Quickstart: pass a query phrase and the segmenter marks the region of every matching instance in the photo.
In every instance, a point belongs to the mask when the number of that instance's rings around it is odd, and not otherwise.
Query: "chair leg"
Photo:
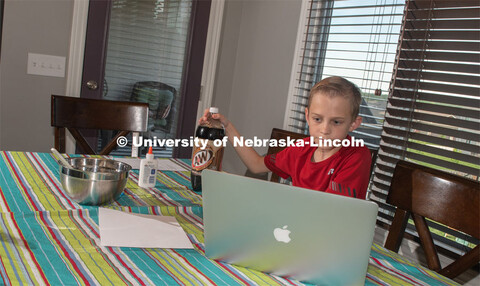
[[[417,231],[427,260],[428,267],[433,270],[438,272],[441,268],[440,260],[439,259],[433,240],[425,218],[417,214],[413,214],[413,218],[415,225]]]
[[[75,139],[77,143],[78,144],[79,144],[81,149],[87,154],[97,154],[84,138],[78,130],[73,128],[68,128],[68,129],[70,133]]]
[[[117,142],[118,138],[124,136],[128,135],[129,131],[119,131],[116,136],[101,150],[99,154],[102,155],[107,155],[117,147]]]
[[[54,147],[61,153],[65,153],[65,144],[66,146],[65,139],[65,128],[57,127],[55,127],[54,140]]]
[[[135,157],[134,158],[138,157],[138,150],[139,148],[133,145],[133,142],[136,140],[134,139],[139,137],[139,132],[133,132],[132,135],[132,146],[131,157]]]
[[[393,221],[389,229],[388,235],[385,244],[385,248],[398,253],[400,247],[408,220],[410,213],[404,210],[397,208],[394,217]]]
[[[480,259],[480,245],[477,245],[476,247],[440,271],[439,273],[447,277],[452,279],[456,277],[473,266],[479,263]]]

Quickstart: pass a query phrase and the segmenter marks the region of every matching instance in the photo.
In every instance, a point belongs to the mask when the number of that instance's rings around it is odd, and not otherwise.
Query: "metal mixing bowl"
[[[125,163],[113,160],[97,158],[70,158],[66,160],[74,167],[73,169],[63,166],[59,161],[60,167],[60,178],[65,192],[75,201],[81,204],[90,205],[99,205],[117,199],[123,191],[127,182],[129,171],[133,168]]]

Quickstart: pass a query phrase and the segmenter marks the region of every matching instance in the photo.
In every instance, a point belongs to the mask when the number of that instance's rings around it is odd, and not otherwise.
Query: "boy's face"
[[[305,115],[309,128],[310,136],[314,136],[316,144],[318,141],[318,137],[322,137],[324,139],[338,139],[342,140],[346,138],[347,134],[360,126],[362,120],[361,117],[352,118],[352,109],[350,100],[342,96],[329,96],[321,93],[318,93],[313,95],[310,106],[309,108],[305,108]]]

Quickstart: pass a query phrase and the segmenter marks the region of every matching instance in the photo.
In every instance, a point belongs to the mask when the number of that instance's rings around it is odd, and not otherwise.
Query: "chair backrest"
[[[295,140],[304,138],[308,136],[308,135],[303,134],[285,130],[276,128],[273,128],[272,130],[270,139],[275,139],[275,140],[290,138]],[[278,147],[269,147],[267,151],[267,155],[274,154],[279,152],[286,148],[287,147],[280,147],[276,146]],[[272,173],[270,181],[275,182],[280,182],[280,178],[277,174],[273,173]]]
[[[143,102],[148,103],[150,108],[149,112],[149,116],[153,123],[153,127],[170,133],[173,121],[174,121],[175,115],[172,109],[175,103],[177,92],[175,88],[169,85],[155,81],[142,81],[134,84],[130,98],[130,101],[135,102]]]
[[[143,132],[147,131],[148,112],[148,103],[137,103],[122,101],[117,101],[77,98],[64,96],[52,95],[51,100],[51,126],[55,127],[55,148],[61,152],[65,152],[65,128],[67,128],[79,145],[79,146],[85,154],[97,154],[97,153],[88,143],[78,129],[119,130],[117,134],[98,154],[103,155],[109,154],[117,145],[117,139],[121,136],[125,136],[131,132]]]
[[[281,139],[285,139],[288,137],[295,140],[304,138],[308,136],[308,135],[303,134],[276,128],[273,128],[272,130],[270,139],[274,139],[277,140]],[[276,146],[278,147],[269,147],[267,151],[267,155],[272,154],[274,154],[279,152],[286,148],[287,147],[280,147]],[[378,149],[369,149],[371,153],[372,158],[371,169],[370,168],[372,174],[375,159],[376,159],[378,153]],[[273,173],[272,174],[270,181],[275,182],[280,182],[280,178],[277,174]]]
[[[370,181],[371,181],[374,175],[374,170],[375,164],[378,154],[378,149],[370,148],[369,148],[371,155],[370,175]]]
[[[386,202],[397,207],[392,224],[389,231],[385,245],[387,249],[398,252],[408,220],[411,214],[427,259],[428,268],[450,278],[454,278],[480,261],[480,249],[478,245],[446,267],[442,269],[438,256],[437,251],[426,223],[426,218],[475,237],[480,238],[480,183],[475,181],[430,168],[404,161],[399,161],[396,165]]]

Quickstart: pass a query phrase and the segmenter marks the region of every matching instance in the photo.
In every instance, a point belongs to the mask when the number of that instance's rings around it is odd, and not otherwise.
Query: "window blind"
[[[135,84],[139,82],[158,82],[175,88],[176,96],[173,100],[167,124],[163,123],[156,115],[151,115],[149,119],[149,133],[144,136],[163,138],[173,138],[176,133],[180,100],[182,79],[188,34],[193,0],[116,0],[112,3],[105,70],[104,95],[106,99],[117,100],[139,100],[149,103],[151,114],[158,108],[159,103],[152,85],[139,86],[138,90],[142,90],[140,96],[132,95]],[[165,148],[154,148],[154,152],[157,157],[172,157],[172,148]],[[118,148],[111,154],[118,155],[128,155],[130,151],[130,146],[123,148]],[[164,125],[171,127],[162,129]]]
[[[354,131],[351,135],[359,139],[363,139],[368,147],[378,149],[389,85],[391,79],[405,2],[401,0],[379,0],[357,1],[352,0],[338,1],[329,1],[311,0],[308,6],[307,21],[305,27],[305,34],[294,94],[294,101],[290,115],[289,127],[292,131],[308,133],[304,114],[304,109],[307,105],[309,90],[315,83],[328,76],[342,76],[358,85],[363,93],[363,100],[360,109],[360,116],[364,117],[361,127]]]
[[[380,205],[379,219],[389,225],[394,213],[394,208],[385,202],[394,168],[397,161],[401,159],[439,169],[475,180],[479,180],[480,163],[480,3],[476,1],[440,1],[432,0],[414,1],[407,1],[395,65],[386,112],[370,198]],[[434,229],[434,239],[437,245],[456,253],[463,254],[465,250],[479,244],[477,240],[447,227],[430,222],[430,227]],[[407,230],[416,235],[411,225]]]
[[[180,90],[183,69],[187,35],[189,26],[192,2],[191,0],[114,0],[112,6],[108,42],[106,66],[105,71],[108,88],[107,96],[119,100],[129,100],[131,95],[133,85],[139,81],[159,81]]]

